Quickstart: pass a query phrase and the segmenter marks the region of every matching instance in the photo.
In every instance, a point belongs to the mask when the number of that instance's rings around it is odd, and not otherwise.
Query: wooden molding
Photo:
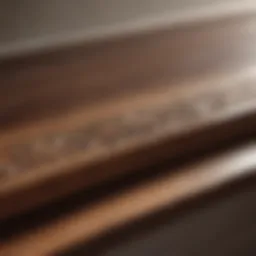
[[[159,211],[165,207],[169,207],[173,208],[183,201],[187,200],[206,192],[213,191],[228,184],[239,181],[242,178],[255,176],[256,164],[256,151],[255,142],[244,146],[239,149],[235,149],[199,163],[176,170],[171,170],[166,174],[155,179],[138,185],[118,194],[113,196],[107,200],[103,200],[88,208],[85,207],[67,216],[61,217],[53,223],[47,224],[22,236],[9,241],[2,245],[0,249],[0,255],[6,255],[37,256],[52,255],[62,250],[81,242],[88,242],[106,231],[123,225]]]
[[[65,118],[65,122],[72,124],[70,128],[64,128],[57,123],[49,129],[39,125],[40,130],[24,129],[18,133],[8,133],[3,138],[0,153],[1,164],[0,213],[1,217],[32,207],[80,189],[119,175],[146,167],[165,159],[169,159],[182,154],[209,147],[223,141],[231,140],[241,135],[255,130],[256,91],[254,84],[254,69],[244,73],[224,78],[219,77],[207,86],[205,81],[190,87],[183,87],[172,89],[168,92],[153,93],[137,100],[129,99],[129,101],[111,105],[110,109],[99,107],[91,119],[87,119],[85,113],[75,120]]]
[[[0,82],[2,86],[0,90],[0,113],[2,125],[0,132],[0,218],[24,211],[81,189],[133,171],[141,170],[161,161],[208,148],[220,143],[227,143],[238,137],[242,137],[255,133],[256,120],[255,116],[256,100],[254,57],[255,34],[253,29],[256,17],[248,15],[180,27],[132,37],[97,43],[63,51],[13,60],[6,60],[1,63]]]

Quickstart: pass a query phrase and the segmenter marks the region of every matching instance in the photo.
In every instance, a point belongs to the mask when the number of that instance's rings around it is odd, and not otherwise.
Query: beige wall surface
[[[183,16],[199,16],[207,11],[218,13],[224,10],[232,9],[241,10],[241,8],[252,8],[247,4],[255,5],[253,0],[157,0],[46,0],[42,1],[36,0],[5,0],[0,2],[0,57],[4,55],[8,55],[55,46],[62,44],[68,44],[83,40],[103,37],[123,33],[131,32],[160,25],[169,24]]]

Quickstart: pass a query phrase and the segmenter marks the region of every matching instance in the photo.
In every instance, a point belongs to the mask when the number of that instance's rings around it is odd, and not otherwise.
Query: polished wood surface
[[[148,91],[149,88],[163,88],[174,86],[177,82],[197,76],[229,71],[236,72],[240,69],[253,65],[255,61],[255,31],[256,19],[253,13],[232,16],[228,18],[184,24],[160,31],[150,32],[140,35],[119,38],[97,43],[90,43],[70,49],[62,50],[9,60],[1,60],[0,67],[1,101],[0,112],[1,129],[9,128],[26,122],[54,117],[60,114],[64,115],[68,112],[93,105],[97,105],[104,100],[108,102],[120,97],[132,96],[136,93]]]
[[[3,60],[1,64],[1,76],[0,113],[1,117],[0,166],[0,218],[29,209],[82,188],[95,184],[128,172],[135,171],[167,159],[174,158],[181,154],[190,154],[196,150],[210,147],[220,143],[228,143],[236,138],[254,134],[256,122],[255,116],[256,102],[254,43],[255,39],[255,16],[250,14],[209,22],[183,25],[179,27],[138,36],[84,46],[69,50],[12,60]]]
[[[159,211],[167,207],[174,208],[183,201],[193,198],[203,193],[213,192],[217,189],[223,187],[247,177],[255,177],[256,163],[256,152],[255,141],[238,149],[233,149],[218,155],[218,154],[199,163],[186,166],[176,170],[169,170],[158,177],[131,187],[107,199],[97,202],[89,207],[80,208],[68,215],[60,218],[48,224],[44,224],[36,229],[3,243],[0,251],[0,255],[7,256],[17,255],[35,256],[52,255],[57,252],[81,242],[88,242],[105,232]]]
[[[57,255],[60,256],[82,256],[86,255],[109,256],[121,256],[142,255],[153,256],[159,254],[166,256],[172,255],[179,256],[195,255],[200,256],[233,256],[255,255],[256,251],[255,241],[256,233],[256,224],[255,222],[256,210],[255,200],[256,196],[256,190],[255,183],[246,181],[242,184],[234,185],[232,190],[228,189],[218,191],[218,195],[215,194],[209,198],[205,196],[199,200],[189,203],[191,207],[186,204],[186,209],[179,207],[174,211],[165,210],[164,213],[159,213],[150,218],[144,219],[140,224],[136,223],[116,232],[109,232],[104,239],[99,239],[91,245],[81,243],[81,246],[76,246]]]
[[[0,256],[27,255],[51,255],[82,243],[88,244],[109,232],[114,231],[166,209],[174,210],[183,203],[212,193],[231,184],[238,184],[245,179],[255,178],[256,162],[255,134],[256,128],[256,63],[255,59],[256,19],[255,12],[246,13],[199,22],[178,24],[174,27],[85,44],[76,47],[9,59],[0,60]],[[95,194],[98,189],[109,183],[115,188],[120,180],[124,180],[115,193],[111,190],[108,197],[98,197],[89,205],[82,200],[76,206],[69,202],[72,211],[63,210],[60,215],[42,221],[41,216],[36,223],[26,220],[35,210],[49,209],[60,200],[65,204],[68,197],[74,197],[83,191]],[[13,227],[8,230],[8,224],[20,217],[22,233]],[[132,181],[125,187],[126,177],[133,177]],[[3,235],[6,230],[12,235]]]
[[[22,130],[2,137],[0,154],[2,167],[0,198],[1,205],[0,216],[8,215],[12,212],[22,210],[71,192],[87,185],[91,185],[115,175],[136,170],[142,167],[149,166],[159,161],[176,156],[187,151],[214,145],[219,142],[231,140],[247,131],[253,133],[256,125],[254,111],[256,107],[256,91],[252,81],[254,81],[254,69],[244,73],[229,77],[220,78],[209,80],[215,88],[206,86],[206,81],[198,83],[188,89],[184,86],[167,91],[146,95],[138,99],[131,99],[127,102],[116,103],[107,108],[99,108],[98,112],[89,112],[75,117],[70,117],[51,125],[50,129],[40,124],[36,127]],[[73,127],[65,127],[66,122]],[[214,131],[215,135],[208,136]]]

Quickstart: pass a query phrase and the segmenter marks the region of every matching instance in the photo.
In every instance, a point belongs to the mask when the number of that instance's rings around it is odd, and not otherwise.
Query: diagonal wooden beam
[[[47,255],[52,255],[62,250],[81,242],[88,242],[107,231],[118,227],[154,213],[168,207],[173,209],[180,203],[186,200],[190,199],[207,192],[212,192],[219,188],[231,183],[236,182],[245,177],[255,176],[256,164],[256,151],[255,142],[213,157],[200,163],[174,170],[170,170],[170,172],[151,181],[145,182],[113,196],[107,200],[100,201],[88,208],[87,207],[81,208],[67,216],[61,217],[53,223],[48,224],[31,231],[24,235],[15,239],[8,241],[0,247],[0,256],[11,255],[31,256],[38,255],[42,256]]]

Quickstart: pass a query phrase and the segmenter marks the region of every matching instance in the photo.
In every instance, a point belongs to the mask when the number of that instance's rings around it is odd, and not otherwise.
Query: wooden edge
[[[85,243],[98,236],[106,231],[123,225],[142,217],[168,207],[173,207],[182,201],[199,195],[206,192],[213,191],[217,188],[245,177],[255,174],[256,168],[256,146],[254,142],[237,150],[230,151],[202,163],[176,170],[172,170],[166,174],[154,180],[139,185],[117,195],[115,195],[107,201],[102,201],[97,203],[89,208],[82,209],[68,216],[59,219],[54,223],[47,225],[6,243],[1,246],[0,253],[1,256],[11,256],[15,255],[26,256],[40,256],[51,255],[63,249],[83,241]]]
[[[255,130],[256,89],[254,85],[255,77],[255,72],[248,69],[245,73],[237,74],[227,78],[218,78],[209,84],[216,86],[192,86],[188,89],[177,90],[174,95],[172,90],[167,93],[161,93],[154,98],[155,93],[148,97],[142,97],[136,105],[131,99],[127,106],[120,109],[118,113],[110,111],[110,115],[106,118],[97,119],[97,115],[92,120],[71,130],[59,130],[43,132],[33,138],[21,139],[25,136],[20,135],[20,140],[8,144],[1,148],[0,157],[2,168],[2,177],[0,191],[0,218],[22,211],[54,199],[106,179],[112,178],[117,175],[151,165],[161,160],[182,154],[188,147],[192,151],[200,147],[208,147],[224,140],[232,139],[237,136]],[[129,109],[129,103],[133,108]]]
[[[197,22],[205,22],[225,17],[230,17],[241,15],[254,13],[256,8],[255,2],[251,0],[247,0],[242,2],[238,1],[220,3],[208,6],[208,5],[199,6],[194,9],[182,10],[173,13],[161,14],[160,17],[156,16],[139,19],[135,19],[135,21],[123,22],[112,27],[104,24],[103,27],[94,28],[93,30],[87,31],[82,30],[68,36],[66,34],[59,37],[51,36],[45,37],[42,43],[40,40],[32,40],[26,43],[18,44],[15,42],[0,48],[0,59],[20,58],[29,55],[38,54],[59,49],[75,46],[87,42],[94,42],[96,41],[122,37],[124,36],[137,34],[158,29],[162,27],[171,26],[175,26],[183,24],[189,24]]]
[[[146,91],[150,88],[161,86],[158,81],[175,81],[225,70],[236,72],[245,66],[254,65],[255,27],[255,14],[238,15],[238,16],[216,19],[206,22],[198,22],[159,29],[154,32],[140,34],[123,38],[91,43],[86,43],[82,45],[61,50],[13,60],[0,62],[0,102],[0,132],[15,128],[28,123],[54,118],[82,107],[90,107],[106,101],[128,96],[132,97],[139,92]]]

